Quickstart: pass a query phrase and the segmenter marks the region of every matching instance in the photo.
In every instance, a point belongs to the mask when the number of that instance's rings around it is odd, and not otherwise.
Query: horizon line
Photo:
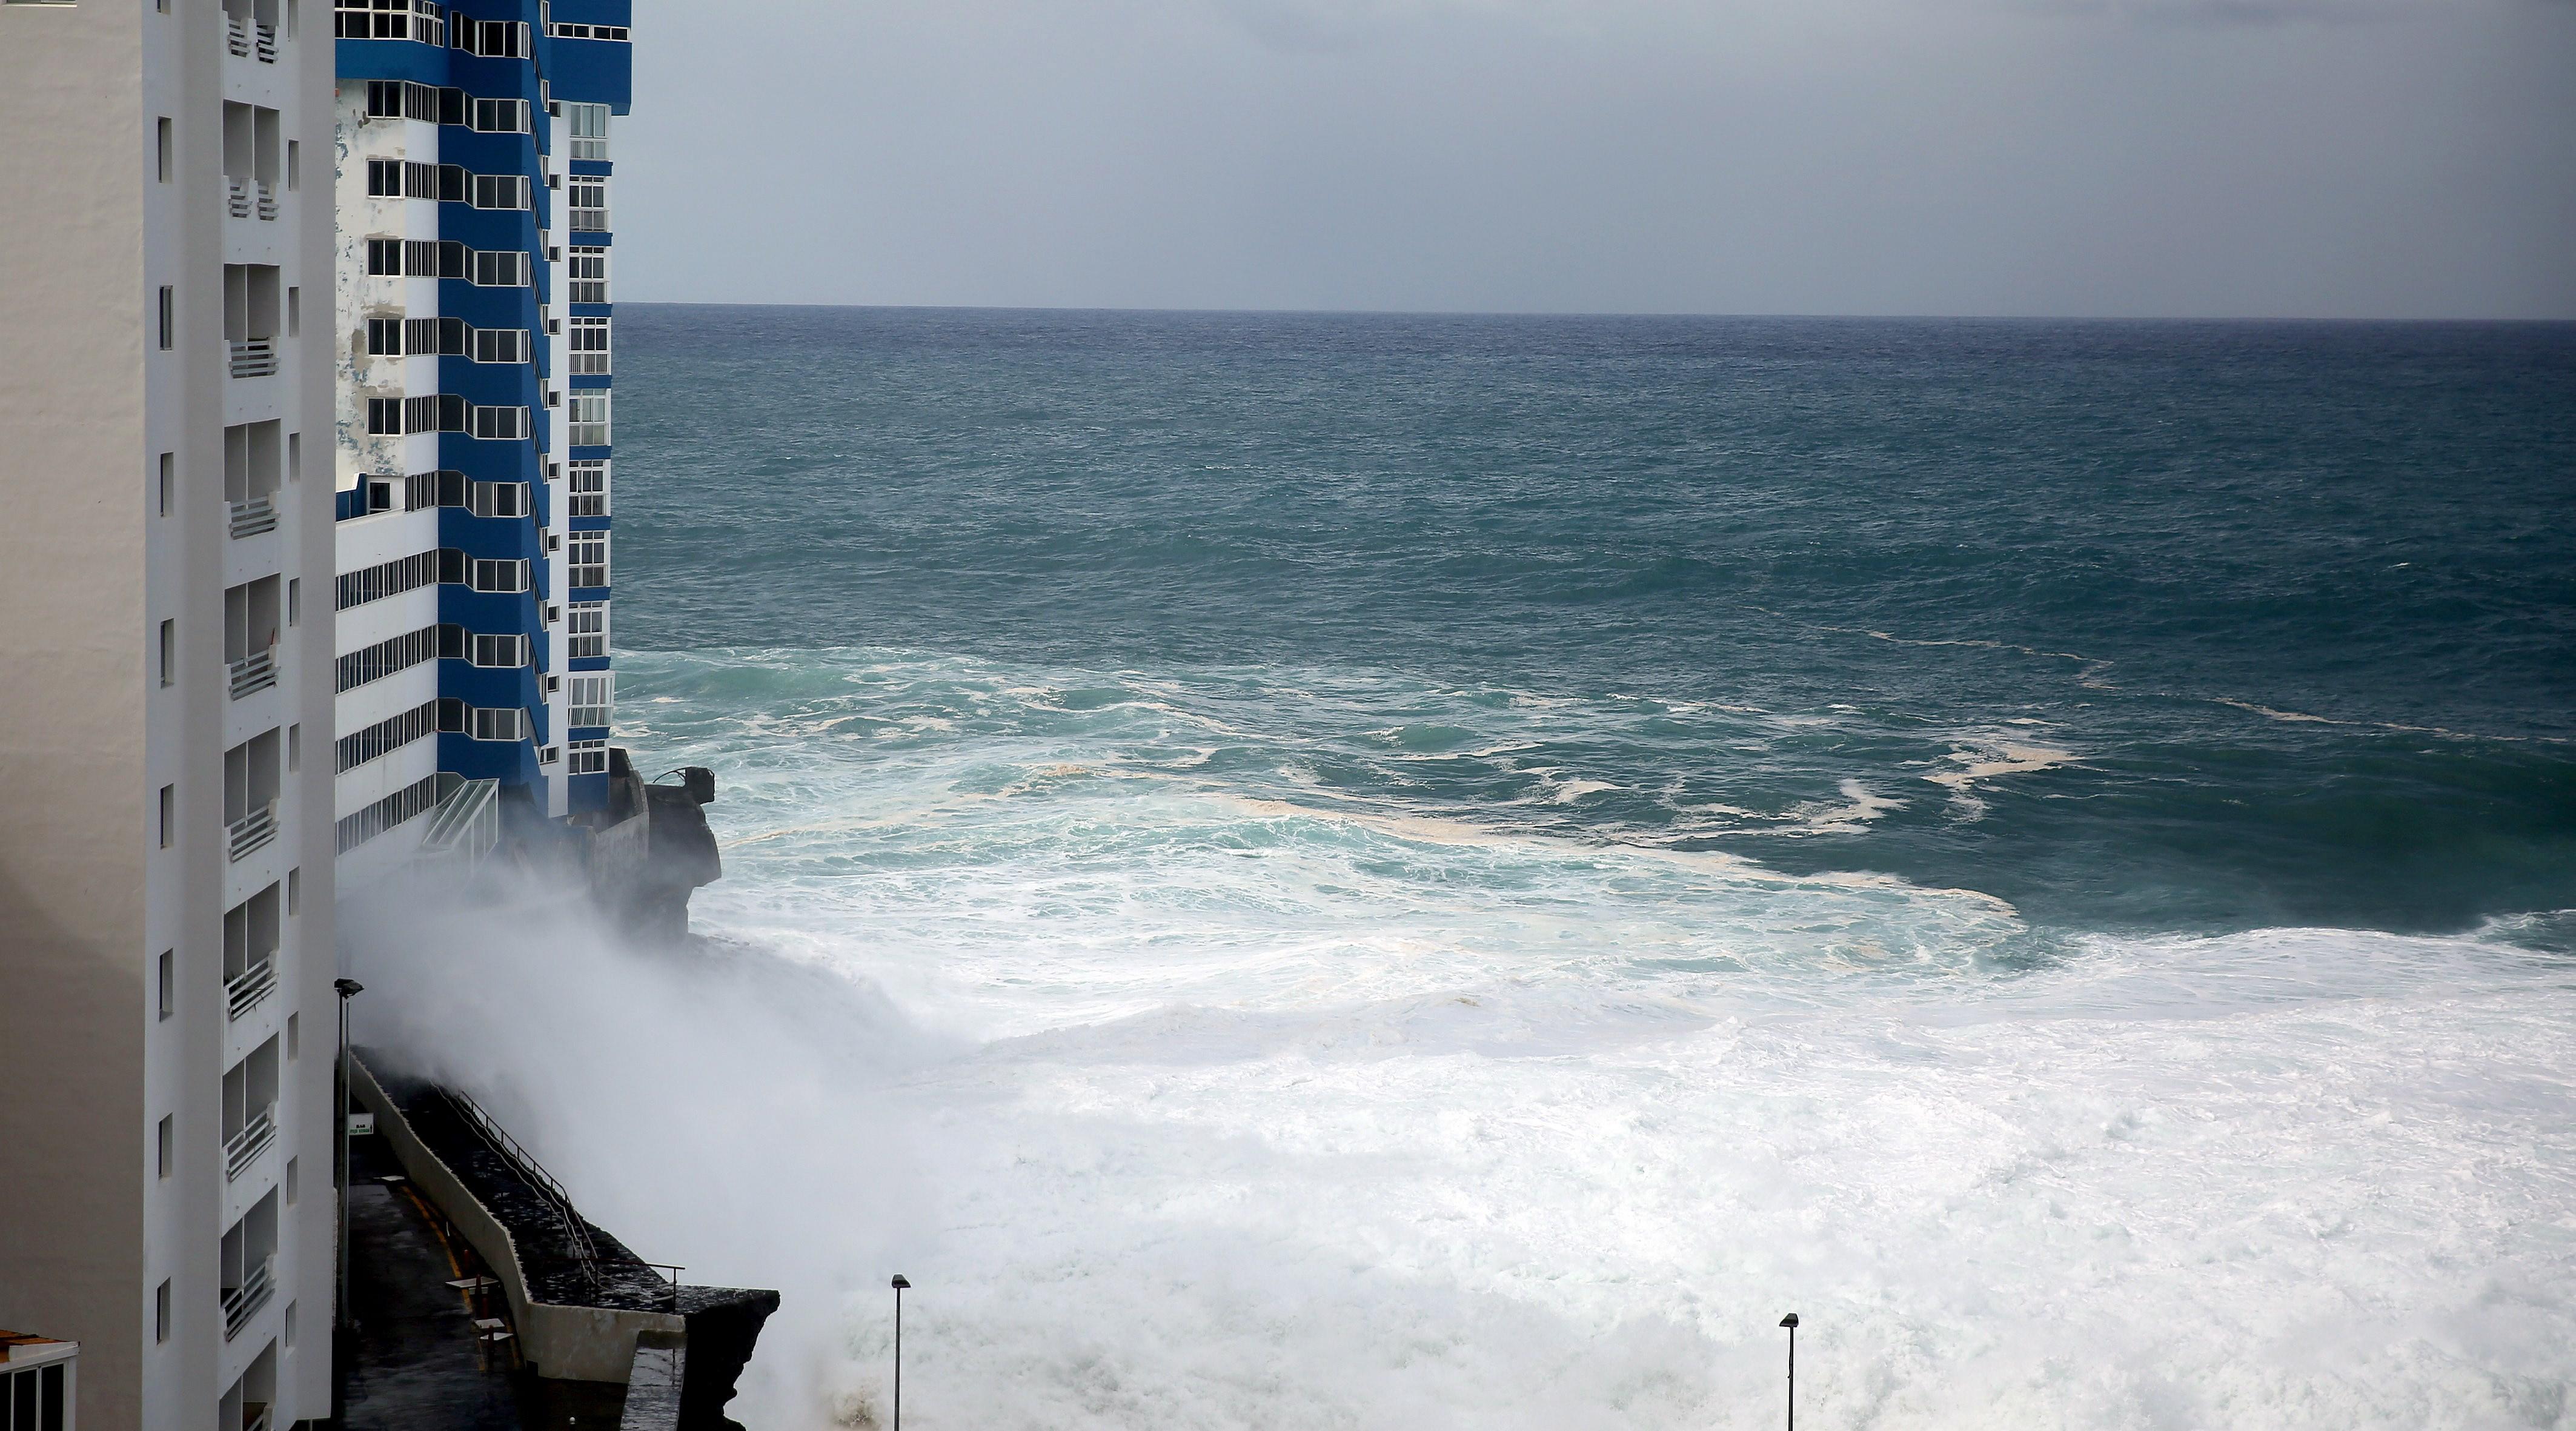
[[[677,299],[624,299],[619,306],[868,310],[924,312],[1114,314],[1177,316],[1685,320],[1726,321],[2026,323],[2093,324],[2254,325],[2576,326],[2576,317],[2227,315],[2005,314],[1915,312],[1863,313],[1669,310],[1493,309],[1172,306],[1076,304],[875,303],[806,301]]]

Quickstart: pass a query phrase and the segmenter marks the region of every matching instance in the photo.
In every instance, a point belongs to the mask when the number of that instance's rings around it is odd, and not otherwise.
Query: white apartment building
[[[333,974],[332,16],[324,0],[0,0],[0,465],[0,609],[10,616],[0,654],[0,1224],[0,1325],[78,1342],[77,1424],[87,1430],[280,1427],[330,1416],[334,1269]]]

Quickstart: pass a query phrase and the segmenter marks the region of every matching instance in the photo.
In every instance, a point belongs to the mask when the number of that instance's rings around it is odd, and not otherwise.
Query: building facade
[[[333,81],[330,23],[314,0],[13,0],[0,6],[0,365],[0,609],[10,615],[0,707],[0,1105],[0,1323],[79,1343],[76,1422],[85,1428],[278,1426],[330,1416],[333,1291],[334,814],[328,764],[334,539],[331,302]]]
[[[527,827],[600,809],[607,798],[612,464],[611,131],[629,99],[628,0],[336,1],[335,184],[339,219],[335,327],[336,645],[336,842],[347,888],[360,888],[428,848],[489,845],[505,823]]]

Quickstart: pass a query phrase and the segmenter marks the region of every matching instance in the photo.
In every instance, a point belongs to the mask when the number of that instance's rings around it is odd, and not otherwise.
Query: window
[[[300,142],[291,140],[286,143],[286,159],[287,187],[290,192],[300,189]]]
[[[175,816],[175,786],[165,785],[159,791],[159,844],[161,848],[170,848],[174,839]]]
[[[479,175],[473,175],[473,196],[471,201],[474,207],[489,210],[524,210],[530,207],[528,179],[523,175]]]
[[[375,158],[367,161],[367,196],[377,198],[402,197],[404,190],[404,161],[397,159]]]
[[[300,1049],[300,1014],[290,1013],[287,1023],[287,1055],[290,1061],[298,1058]],[[290,1161],[290,1172],[294,1166]]]
[[[155,1344],[167,1343],[171,1332],[171,1313],[172,1281],[165,1278],[156,1288],[154,1310]],[[167,1158],[165,1154],[163,1176],[167,1176]],[[164,1118],[164,1132],[166,1137],[168,1120]]]
[[[401,276],[405,271],[404,257],[405,251],[404,241],[397,239],[369,239],[366,248],[366,273],[371,276]]]
[[[528,287],[528,257],[524,252],[513,250],[475,250],[473,280],[478,286]]]
[[[577,375],[605,375],[610,373],[610,318],[603,316],[575,316],[570,319],[568,338],[570,355],[569,373]]]
[[[503,440],[521,440],[531,436],[527,409],[523,407],[478,406],[473,409],[472,435],[480,439]]]
[[[528,590],[528,562],[523,559],[489,560],[476,559],[470,563],[468,585],[473,591],[491,593],[516,593]]]
[[[496,21],[473,21],[458,17],[451,27],[451,43],[455,48],[486,57],[525,58],[529,53],[527,25],[520,22]]]
[[[575,231],[608,231],[610,227],[608,211],[608,179],[604,176],[575,174],[568,181],[569,227]]]
[[[174,497],[175,453],[164,452],[159,455],[159,514],[165,518],[171,513]]]
[[[338,574],[335,583],[335,610],[343,610],[428,585],[438,580],[441,553],[434,550],[419,553],[352,572]]]
[[[608,534],[600,532],[574,532],[568,539],[568,585],[576,588],[610,586]]]
[[[344,692],[435,658],[438,647],[438,627],[431,626],[399,635],[338,657],[336,664],[336,691]]]
[[[512,518],[528,516],[530,510],[530,493],[528,484],[513,482],[474,482],[469,489],[467,507],[475,516]]]
[[[343,773],[404,747],[434,732],[436,703],[431,701],[339,738],[335,747],[337,771]]]
[[[476,667],[510,669],[523,668],[527,663],[527,641],[525,635],[475,633],[472,638],[470,663]]]
[[[568,682],[568,703],[567,725],[573,727],[605,727],[611,724],[614,676],[610,674],[601,673],[587,675],[575,674]]]
[[[548,33],[554,37],[622,42],[629,42],[629,27],[599,24],[575,23],[559,23],[548,26]]]
[[[168,182],[171,176],[173,164],[173,121],[166,116],[157,119],[157,178],[159,182]]]
[[[403,435],[405,431],[404,400],[399,398],[367,398],[367,431],[371,436]]]
[[[483,363],[523,364],[529,360],[528,334],[524,329],[474,329],[475,361]]]
[[[604,774],[608,767],[607,741],[603,738],[569,741],[566,746],[568,774]]]
[[[283,1322],[283,1345],[291,1350],[296,1345],[298,1303],[291,1300],[285,1311]],[[290,1204],[294,1201],[291,1192],[287,1199]]]
[[[158,1018],[166,1020],[175,1014],[175,950],[165,950],[158,956],[157,969]]]
[[[579,161],[605,161],[609,158],[607,135],[609,105],[588,103],[568,103],[563,108],[571,139],[568,158]]]
[[[437,803],[439,777],[431,775],[338,821],[336,829],[338,851],[344,853],[431,808]]]
[[[610,395],[605,392],[577,392],[570,395],[568,406],[570,427],[569,443],[573,446],[607,446],[611,441]]]
[[[571,659],[602,659],[608,655],[608,603],[602,601],[572,602],[566,612],[567,656]]]
[[[406,352],[404,320],[397,318],[372,318],[367,321],[367,352],[375,356],[399,356]]]
[[[170,286],[161,286],[158,291],[158,346],[162,351],[173,350],[175,327],[175,289]]]
[[[604,459],[573,459],[569,465],[568,481],[570,494],[569,515],[575,517],[608,517],[610,512],[609,463]]]
[[[515,708],[473,708],[470,737],[478,741],[497,742],[517,742],[529,739],[526,711]]]
[[[165,619],[159,625],[159,684],[165,688],[175,684],[175,619]]]
[[[528,131],[526,101],[519,99],[474,99],[472,111],[471,128],[479,132],[502,133],[522,133]]]
[[[343,39],[409,40],[435,45],[447,43],[445,8],[434,0],[335,0],[335,37]]]
[[[606,247],[577,245],[572,248],[568,266],[570,285],[568,302],[608,304],[608,251]]]
[[[156,1131],[156,1170],[158,1178],[167,1179],[173,1174],[175,1159],[175,1115],[165,1115],[159,1120]]]

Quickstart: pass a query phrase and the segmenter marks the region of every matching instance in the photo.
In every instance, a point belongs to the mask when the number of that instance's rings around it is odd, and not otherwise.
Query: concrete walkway
[[[359,1324],[347,1347],[345,1431],[520,1431],[522,1422],[507,1343],[501,1344],[484,1367],[466,1294],[446,1284],[475,1270],[450,1253],[404,1183],[390,1186],[377,1180],[379,1173],[397,1171],[389,1161],[360,1155],[351,1192],[350,1302]],[[497,1293],[486,1293],[487,1304],[499,1305]]]

